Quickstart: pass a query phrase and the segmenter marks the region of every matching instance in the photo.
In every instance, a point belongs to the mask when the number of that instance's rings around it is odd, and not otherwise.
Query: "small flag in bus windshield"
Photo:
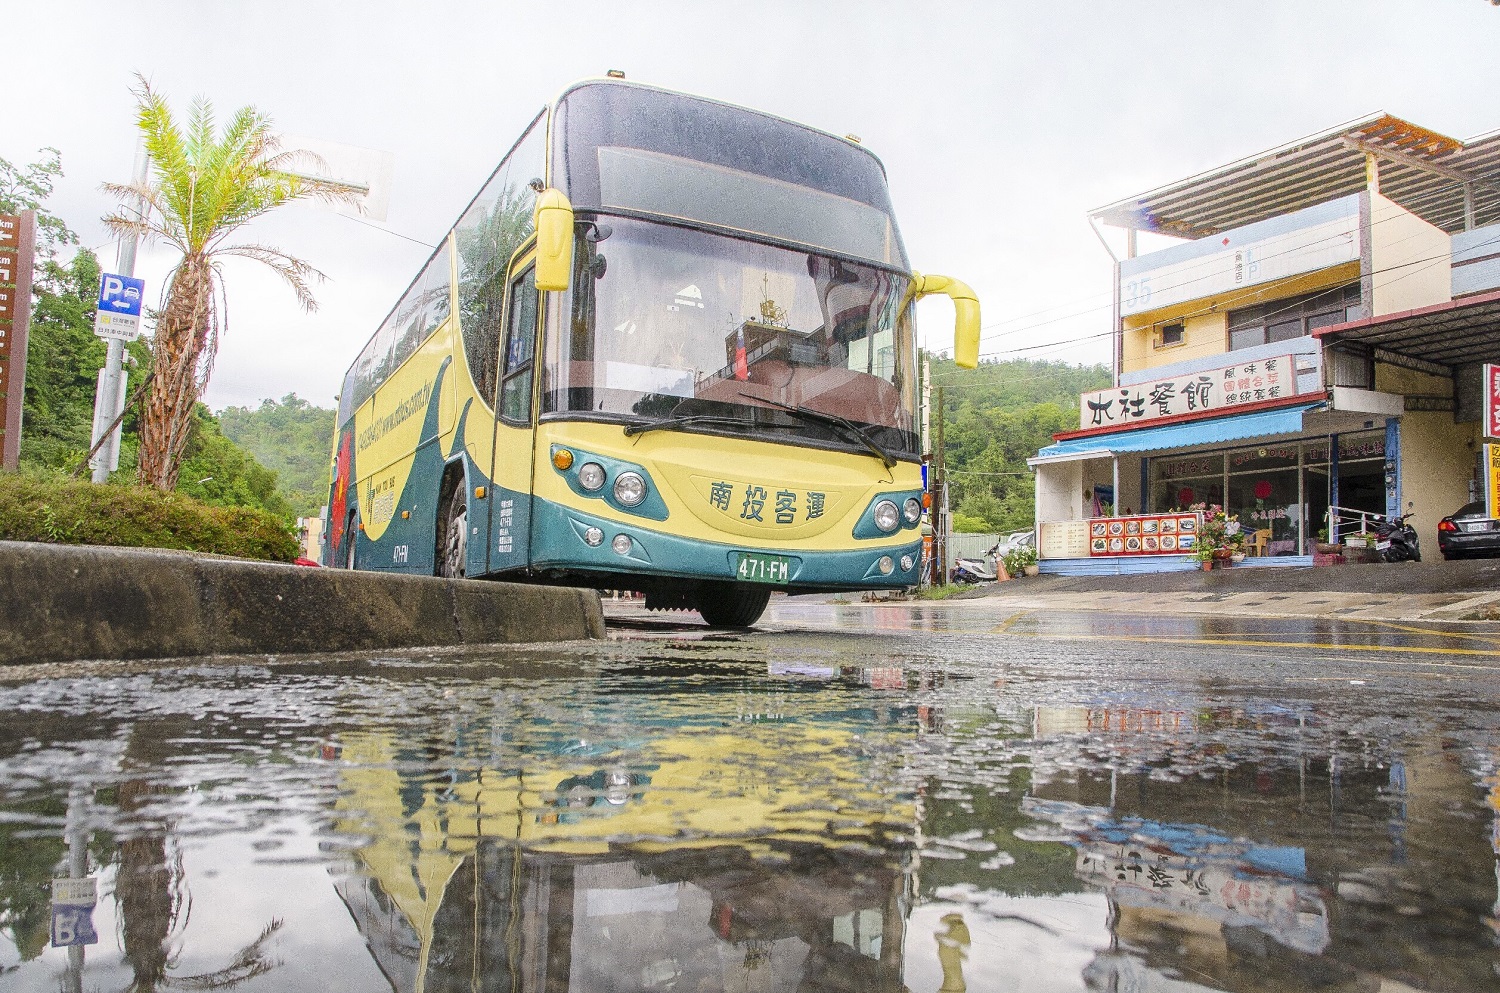
[[[746,381],[749,377],[744,330],[743,326],[737,331],[734,358],[734,375],[737,380]]]

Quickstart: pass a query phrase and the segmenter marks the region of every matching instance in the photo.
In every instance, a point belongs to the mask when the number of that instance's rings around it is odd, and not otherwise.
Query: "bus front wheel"
[[[466,491],[461,485],[453,488],[443,506],[442,522],[438,532],[439,540],[437,552],[438,575],[447,578],[464,578],[466,571],[467,518]]]
[[[695,606],[705,622],[711,627],[722,628],[742,628],[751,626],[761,617],[768,603],[771,591],[769,587],[737,583],[706,583],[696,593]]]

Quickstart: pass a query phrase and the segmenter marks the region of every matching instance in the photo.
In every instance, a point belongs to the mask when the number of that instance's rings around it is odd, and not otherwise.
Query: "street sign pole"
[[[101,332],[101,325],[96,317],[96,333],[107,340],[106,362],[98,375],[91,442],[91,448],[97,448],[94,458],[90,460],[91,478],[94,483],[104,483],[118,466],[120,434],[119,416],[122,412],[126,394],[127,376],[123,366],[125,339]],[[116,276],[135,283],[139,291],[141,282],[132,280],[136,261],[137,239],[134,235],[122,235],[119,241]],[[135,183],[143,186],[148,178],[149,159],[142,145],[138,145],[135,164]],[[104,304],[111,274],[105,274],[100,297],[100,314],[105,313]],[[139,332],[140,298],[135,299],[135,334]],[[100,445],[106,431],[110,436]]]

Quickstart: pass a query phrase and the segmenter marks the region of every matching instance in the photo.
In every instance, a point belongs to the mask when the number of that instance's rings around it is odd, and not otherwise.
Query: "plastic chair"
[[[1252,532],[1251,537],[1251,550],[1250,554],[1257,557],[1262,557],[1266,555],[1267,545],[1270,539],[1272,531],[1269,527]]]

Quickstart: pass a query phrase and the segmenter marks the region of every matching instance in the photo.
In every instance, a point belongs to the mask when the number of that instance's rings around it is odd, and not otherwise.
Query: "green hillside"
[[[1049,443],[1056,432],[1077,429],[1079,394],[1108,386],[1110,371],[1102,365],[1076,366],[1061,362],[1021,360],[982,363],[976,370],[961,370],[949,360],[934,359],[930,370],[933,387],[943,386],[946,414],[944,421],[946,458],[950,479],[950,502],[955,511],[954,530],[1005,532],[1034,526],[1034,479],[1025,461]]]
[[[258,462],[278,474],[278,490],[300,516],[315,516],[327,499],[335,410],[318,407],[290,392],[279,401],[264,399],[258,408],[230,407],[218,412],[218,421],[226,437],[252,454]]]

